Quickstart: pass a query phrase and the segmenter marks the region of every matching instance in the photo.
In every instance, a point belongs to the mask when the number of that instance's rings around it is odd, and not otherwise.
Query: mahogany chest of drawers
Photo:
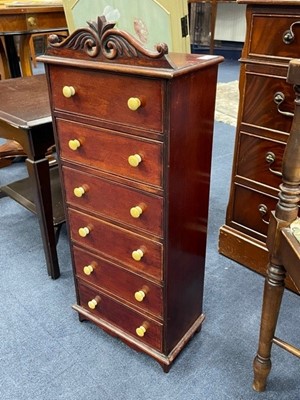
[[[212,139],[217,70],[221,57],[199,56],[180,54],[167,54],[167,45],[162,45],[152,52],[146,51],[126,33],[115,29],[102,17],[89,27],[78,30],[61,43],[56,36],[51,37],[46,55],[40,58],[45,63],[58,151],[74,269],[77,303],[74,307],[81,319],[91,321],[109,333],[119,337],[134,348],[143,351],[156,359],[166,371],[185,344],[201,327],[204,317],[202,304],[210,177]]]
[[[247,4],[246,18],[247,22],[247,33],[241,60],[240,80],[239,82],[240,98],[230,195],[225,224],[220,228],[219,245],[219,252],[260,273],[265,275],[268,258],[265,244],[270,212],[276,207],[281,176],[281,166],[284,149],[291,126],[294,107],[293,89],[286,81],[288,63],[290,59],[299,57],[300,51],[300,1],[251,1],[238,1]]]

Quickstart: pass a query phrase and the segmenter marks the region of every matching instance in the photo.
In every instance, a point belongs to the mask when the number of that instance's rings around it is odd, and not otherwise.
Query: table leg
[[[34,161],[30,159],[26,159],[27,167],[30,178],[32,181],[32,186],[35,192],[35,200],[36,210],[40,226],[47,266],[48,275],[54,279],[59,278],[60,274],[56,246],[56,238],[55,229],[53,223],[53,215],[51,195],[51,189],[49,167],[48,159],[44,158]]]
[[[0,38],[0,52],[1,66],[0,66],[2,74],[1,75],[0,79],[6,79],[10,78],[10,74],[9,65],[6,53],[4,40],[3,36],[1,37]]]
[[[21,75],[21,71],[19,63],[19,60],[14,40],[14,36],[12,35],[5,35],[4,38],[7,55],[10,71],[11,77],[13,78],[22,76]]]
[[[211,15],[210,28],[211,32],[210,45],[210,54],[214,54],[214,48],[215,32],[217,13],[217,2],[216,0],[212,0],[211,3]]]
[[[30,41],[31,35],[22,35],[20,36],[19,49],[20,61],[22,73],[23,78],[24,77],[33,75],[32,69],[31,56],[30,45]]]

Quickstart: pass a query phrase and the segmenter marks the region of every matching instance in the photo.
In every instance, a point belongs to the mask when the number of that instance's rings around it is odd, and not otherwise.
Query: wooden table
[[[61,192],[58,166],[50,167],[48,159],[45,155],[48,148],[54,144],[54,139],[46,78],[43,74],[29,77],[4,80],[0,82],[0,138],[13,139],[20,143],[28,157],[26,161],[28,177],[0,188],[1,197],[6,194],[38,216],[46,260],[48,273],[53,279],[57,278],[60,274],[56,249],[56,245],[59,229],[65,220]]]
[[[29,42],[32,34],[58,32],[67,30],[67,26],[63,6],[13,7],[9,7],[4,5],[0,5],[0,37],[4,38],[0,42],[0,55],[3,61],[4,78],[23,76],[28,76],[32,75],[32,69]],[[14,39],[16,36],[20,36],[19,51],[19,58],[17,54]],[[20,58],[21,69],[20,70],[19,59]]]

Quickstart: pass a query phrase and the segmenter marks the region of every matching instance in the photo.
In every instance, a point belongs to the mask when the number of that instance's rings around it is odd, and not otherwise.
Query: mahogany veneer
[[[239,85],[240,99],[230,194],[225,223],[220,229],[219,244],[220,253],[265,276],[268,257],[266,246],[266,239],[271,209],[275,209],[278,198],[278,188],[281,182],[281,174],[283,154],[292,123],[294,94],[291,86],[286,82],[289,59],[299,57],[300,35],[300,6],[299,1],[242,0],[237,2],[247,4],[247,32],[241,60],[240,81]],[[293,284],[288,280],[287,286],[294,290]]]
[[[45,56],[39,58],[45,63],[62,178],[74,268],[77,302],[74,308],[79,314],[81,320],[90,320],[109,333],[118,336],[133,347],[154,357],[167,372],[174,359],[188,341],[201,327],[204,317],[202,304],[208,209],[212,140],[217,69],[222,57],[201,56],[184,54],[168,54],[166,45],[159,46],[155,52],[149,52],[126,33],[116,30],[102,17],[88,27],[78,30],[61,43],[54,35]]]

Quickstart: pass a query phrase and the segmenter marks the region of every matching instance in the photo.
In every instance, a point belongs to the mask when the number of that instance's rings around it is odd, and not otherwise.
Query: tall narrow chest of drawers
[[[219,241],[219,249],[221,253],[250,268],[262,274],[266,274],[266,267],[268,259],[265,243],[270,213],[276,206],[281,178],[281,166],[284,149],[291,126],[294,107],[293,89],[286,81],[289,59],[300,57],[300,1],[283,0],[243,0],[239,3],[246,3],[247,32],[241,60],[240,84],[240,97],[238,118],[230,195],[225,224],[221,227]],[[294,288],[290,281],[288,287]]]
[[[50,38],[48,50],[42,58],[46,69],[66,206],[77,297],[77,303],[74,307],[81,319],[91,321],[109,333],[119,337],[134,348],[143,351],[156,359],[166,371],[185,344],[200,328],[204,318],[202,306],[204,269],[206,245],[212,138],[217,69],[222,57],[210,57],[179,54],[167,54],[167,45],[159,45],[156,51],[148,52],[127,33],[115,29],[102,16],[97,21],[75,32],[61,43],[56,35]]]

